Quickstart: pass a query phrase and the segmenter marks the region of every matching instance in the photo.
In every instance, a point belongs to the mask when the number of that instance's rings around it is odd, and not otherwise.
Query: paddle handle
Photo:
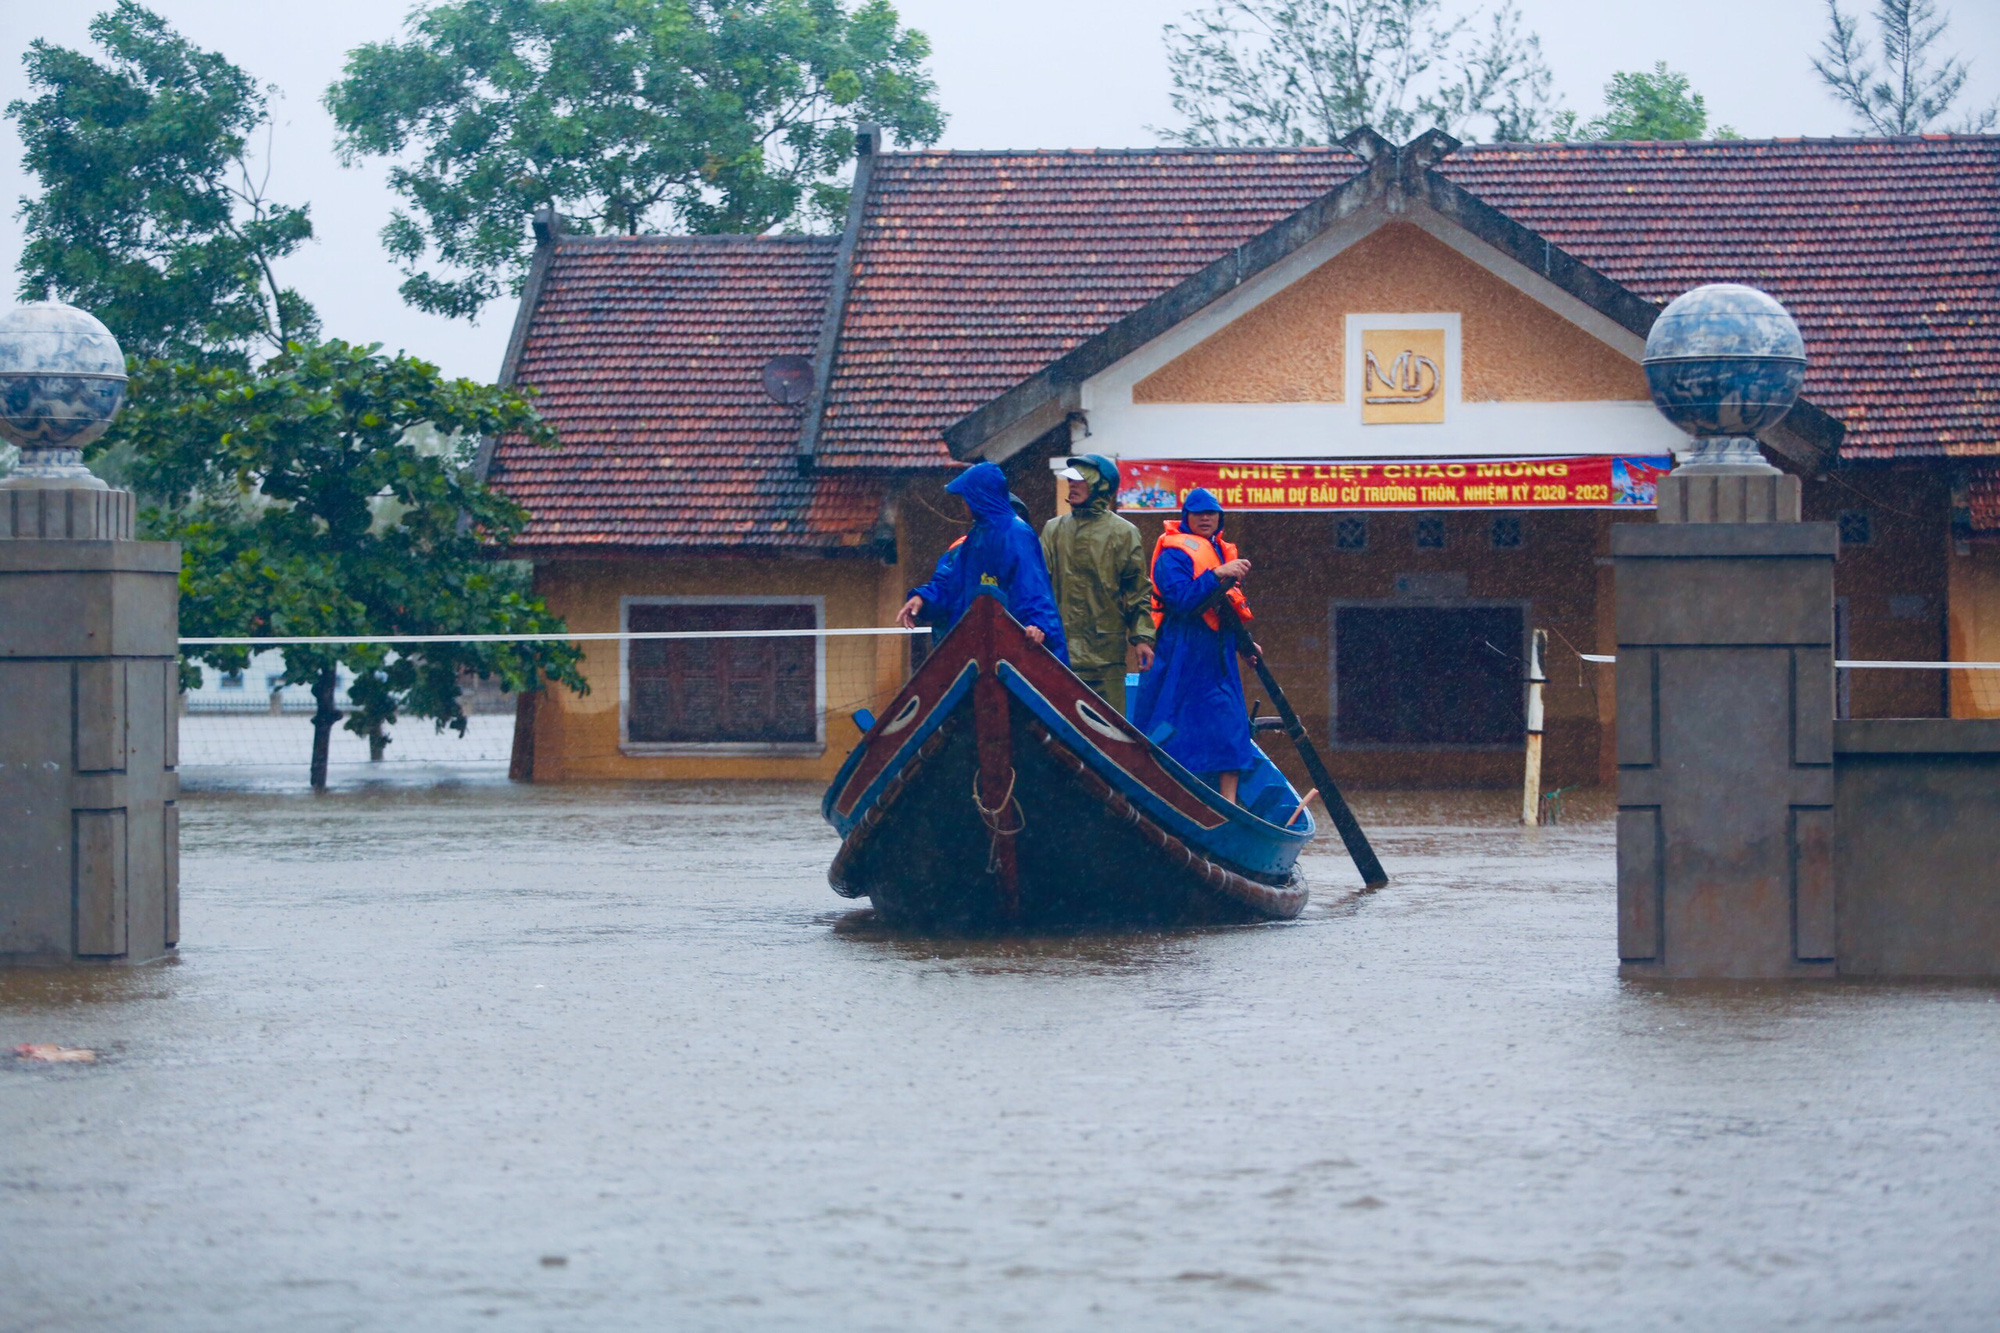
[[[1248,654],[1311,778],[1317,784],[1322,802],[1365,884],[1370,890],[1385,886],[1389,879],[1366,835],[1306,732],[1301,721],[1251,638],[1234,603],[1225,597],[1221,602],[1235,619],[1237,631],[1251,650]]]

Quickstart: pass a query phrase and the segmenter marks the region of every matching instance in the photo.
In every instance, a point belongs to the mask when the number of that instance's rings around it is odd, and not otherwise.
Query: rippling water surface
[[[1311,856],[1316,903],[1294,924],[1147,937],[935,942],[886,935],[824,886],[833,843],[810,789],[782,785],[519,788],[483,778],[427,787],[408,779],[319,797],[212,785],[184,801],[184,943],[177,963],[131,972],[0,972],[0,1049],[35,1040],[97,1048],[98,1065],[32,1067],[0,1056],[0,1329],[1107,1329],[1992,1327],[2000,1294],[2000,990],[1967,985],[1647,988],[1615,977],[1611,831],[1602,804],[1572,802],[1570,825],[1530,833],[1507,823],[1510,796],[1379,796],[1359,803],[1395,882],[1360,900],[1334,842]]]

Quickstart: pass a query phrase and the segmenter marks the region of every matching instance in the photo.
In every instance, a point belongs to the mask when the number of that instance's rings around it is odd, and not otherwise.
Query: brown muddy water
[[[1312,857],[1319,899],[1296,924],[1138,938],[938,943],[887,936],[858,921],[822,878],[835,845],[810,790],[793,786],[521,788],[485,779],[425,787],[419,774],[324,795],[192,790],[184,804],[184,942],[178,962],[131,973],[0,973],[0,1040],[96,1047],[100,1064],[34,1067],[0,1056],[0,1328],[13,1329],[762,1329],[1991,1328],[2000,1317],[2000,991],[1939,985],[1650,988],[1615,977],[1611,830],[1601,803],[1539,833],[1508,825],[1508,795],[1364,799],[1394,884],[1359,901],[1334,843]]]

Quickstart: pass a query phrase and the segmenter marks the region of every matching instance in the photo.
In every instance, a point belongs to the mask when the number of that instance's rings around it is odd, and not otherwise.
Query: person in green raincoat
[[[1071,669],[1120,713],[1124,713],[1128,647],[1134,651],[1140,672],[1150,669],[1157,630],[1150,614],[1151,585],[1141,533],[1132,523],[1111,511],[1119,480],[1116,464],[1101,455],[1071,457],[1055,475],[1066,488],[1071,511],[1046,523],[1040,541],[1069,647]]]

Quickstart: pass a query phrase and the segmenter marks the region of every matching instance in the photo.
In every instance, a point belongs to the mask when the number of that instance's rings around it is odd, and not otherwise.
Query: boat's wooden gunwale
[[[1085,790],[1105,805],[1111,814],[1135,826],[1154,846],[1179,859],[1209,888],[1275,919],[1289,920],[1298,917],[1310,895],[1295,872],[1281,885],[1264,884],[1204,856],[1167,831],[1114,788],[1037,721],[1030,723],[1030,731],[1060,766],[1065,767]]]
[[[933,729],[906,760],[844,837],[828,872],[829,883],[836,893],[851,899],[867,896],[867,889],[849,883],[848,872],[876,831],[886,819],[904,791],[920,774],[925,762],[943,747],[948,737],[946,730],[941,726]]]
[[[1309,812],[1302,813],[1303,827],[1282,827],[1230,802],[1132,729],[1124,748],[1133,762],[1123,761],[1099,741],[1085,734],[1012,659],[1001,657],[996,664],[997,674],[1008,683],[1021,703],[1048,728],[1059,733],[1075,753],[1126,799],[1135,802],[1166,830],[1197,849],[1206,858],[1234,865],[1253,877],[1263,874],[1276,883],[1288,878],[1298,852],[1311,841],[1317,827]],[[1191,818],[1187,806],[1195,804],[1205,818]],[[1256,864],[1258,853],[1268,854],[1269,866]],[[1225,849],[1231,847],[1244,854],[1232,857]],[[1168,784],[1168,794],[1161,793],[1161,783]]]

